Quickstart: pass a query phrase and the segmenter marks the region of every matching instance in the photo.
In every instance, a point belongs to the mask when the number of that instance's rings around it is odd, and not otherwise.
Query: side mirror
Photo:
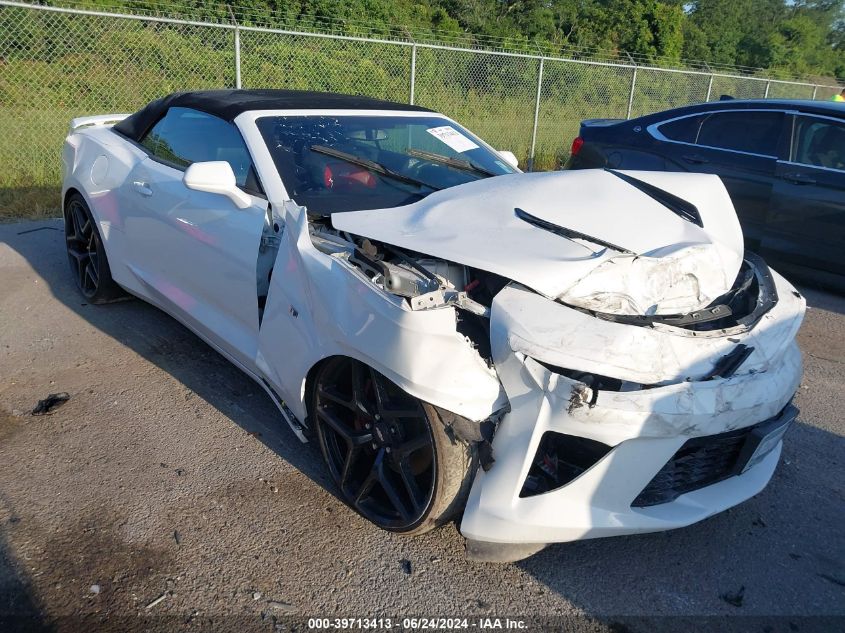
[[[219,194],[226,196],[240,209],[245,209],[251,206],[252,200],[250,196],[237,187],[235,175],[229,163],[225,161],[194,162],[187,167],[183,177],[183,184],[189,189]]]
[[[497,150],[500,157],[504,159],[506,163],[515,168],[518,168],[518,160],[514,153],[508,150]]]

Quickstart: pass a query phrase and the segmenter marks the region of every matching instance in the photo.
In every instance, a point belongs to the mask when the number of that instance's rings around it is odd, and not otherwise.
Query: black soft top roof
[[[431,110],[417,106],[387,101],[366,97],[323,92],[267,89],[254,90],[216,90],[174,93],[153,101],[114,126],[114,130],[135,141],[139,141],[152,126],[172,107],[192,108],[221,118],[230,122],[243,112],[257,110],[288,109],[301,109],[386,110],[431,112]]]

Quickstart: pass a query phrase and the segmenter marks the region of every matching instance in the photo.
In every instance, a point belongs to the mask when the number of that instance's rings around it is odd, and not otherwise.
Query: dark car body
[[[629,120],[583,120],[566,169],[609,168],[709,173],[720,176],[730,194],[739,217],[749,249],[759,253],[795,277],[817,281],[826,286],[845,290],[845,103],[786,100],[725,100],[677,108]]]

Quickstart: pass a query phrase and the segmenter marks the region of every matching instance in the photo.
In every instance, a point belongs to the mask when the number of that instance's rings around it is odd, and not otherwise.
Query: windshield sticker
[[[463,152],[478,148],[479,146],[471,140],[450,126],[441,126],[425,130],[457,152]]]

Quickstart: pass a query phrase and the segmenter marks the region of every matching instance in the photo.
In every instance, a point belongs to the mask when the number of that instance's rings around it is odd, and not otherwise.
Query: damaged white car
[[[268,90],[179,93],[157,100],[134,114],[76,118],[64,146],[64,209],[69,260],[80,289],[90,302],[105,302],[131,292],[176,317],[265,388],[298,438],[317,441],[343,500],[383,529],[417,535],[458,516],[470,555],[487,560],[514,560],[550,543],[669,529],[691,524],[751,497],[767,484],[777,465],[784,435],[798,412],[790,402],[803,373],[795,337],[806,307],[802,296],[758,257],[744,252],[740,226],[725,188],[716,176],[603,170],[519,174],[512,153],[496,151],[452,120],[423,108],[343,95]]]

